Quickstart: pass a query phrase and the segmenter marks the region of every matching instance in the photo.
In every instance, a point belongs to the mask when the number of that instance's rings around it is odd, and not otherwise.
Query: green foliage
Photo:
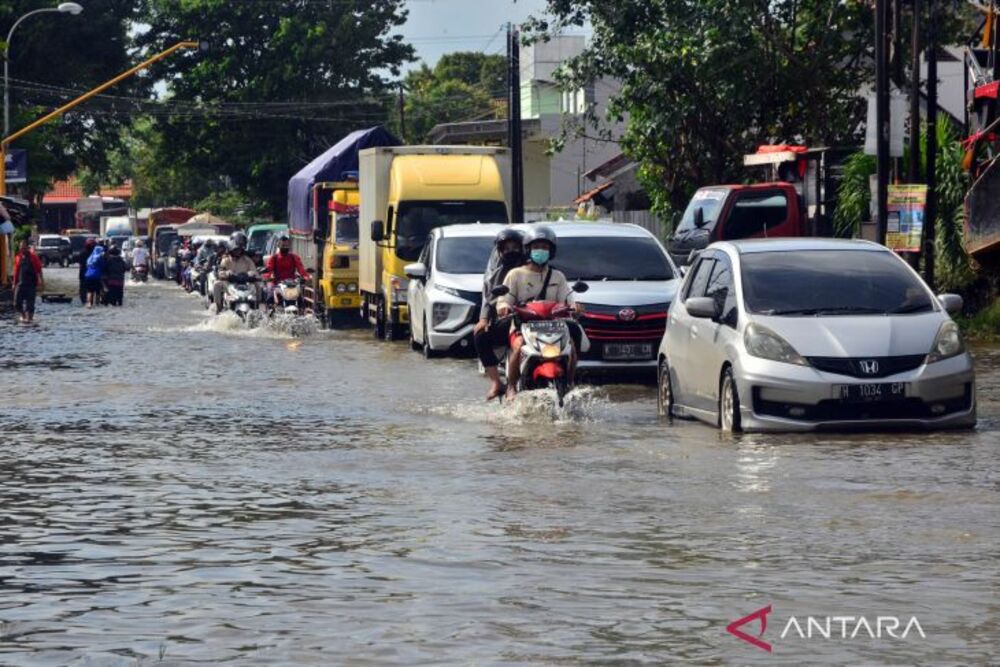
[[[78,16],[56,13],[47,13],[30,17],[19,25],[10,44],[11,109],[11,130],[16,130],[128,68],[134,62],[128,51],[128,29],[135,16],[135,0],[87,0],[84,13]],[[85,103],[62,118],[36,130],[15,142],[14,147],[28,150],[28,184],[16,187],[20,194],[37,201],[50,187],[54,180],[66,178],[82,165],[100,172],[105,169],[108,150],[117,142],[121,128],[131,122],[130,114],[112,112],[108,98],[98,98]],[[57,3],[42,3],[35,0],[0,1],[0,33],[5,35],[16,20],[29,11]],[[148,81],[135,77],[122,83],[109,93],[119,96],[138,95],[147,89]]]
[[[849,157],[844,164],[843,178],[839,186],[837,204],[833,222],[835,235],[843,237],[861,236],[861,222],[869,218],[871,198],[870,193],[870,176],[876,173],[876,158],[860,151]]]
[[[457,52],[442,56],[433,69],[424,64],[419,68],[408,73],[404,80],[404,87],[407,92],[405,103],[406,126],[405,138],[412,143],[419,143],[427,140],[428,135],[436,124],[472,120],[488,116],[495,112],[494,100],[504,97],[506,81],[506,61],[504,56],[470,52]]]
[[[263,220],[271,221],[268,217],[270,212],[265,202],[252,200],[242,193],[233,190],[215,191],[192,205],[197,211],[210,213],[238,226],[245,227]]]
[[[14,233],[12,236],[12,242],[15,252],[22,240],[30,239],[32,235],[32,227],[29,225],[21,225],[16,228]]]
[[[267,202],[271,216],[284,216],[287,180],[308,161],[353,130],[386,121],[387,75],[399,75],[400,64],[412,58],[412,48],[392,33],[405,19],[404,0],[339,0],[332,2],[241,0],[141,0],[140,20],[150,28],[136,38],[141,47],[152,51],[191,37],[209,39],[212,48],[206,53],[189,53],[166,59],[155,72],[169,82],[170,97],[166,109],[155,118],[152,157],[144,160],[146,182],[160,198],[194,187],[194,200],[207,196],[205,186],[216,189],[221,185]],[[154,173],[154,164],[168,171],[161,178]]]
[[[986,307],[980,310],[971,316],[959,316],[955,318],[966,337],[982,342],[996,342],[1000,337],[1000,306],[1000,300],[994,300]]]

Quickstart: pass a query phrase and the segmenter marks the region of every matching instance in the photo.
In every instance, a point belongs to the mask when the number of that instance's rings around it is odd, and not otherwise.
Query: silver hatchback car
[[[935,296],[917,274],[892,251],[871,242],[824,239],[773,239],[713,243],[697,258],[672,306],[659,353],[659,410],[661,415],[694,417],[730,431],[800,431],[855,428],[971,428],[977,420],[973,364],[950,314],[961,309],[963,300],[957,295]]]

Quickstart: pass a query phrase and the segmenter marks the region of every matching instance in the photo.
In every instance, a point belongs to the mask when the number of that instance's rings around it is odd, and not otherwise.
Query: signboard
[[[925,210],[928,186],[917,184],[888,185],[886,243],[887,247],[897,252],[920,252],[923,233]]]
[[[25,183],[27,180],[27,152],[23,149],[9,149],[6,155],[6,183]]]

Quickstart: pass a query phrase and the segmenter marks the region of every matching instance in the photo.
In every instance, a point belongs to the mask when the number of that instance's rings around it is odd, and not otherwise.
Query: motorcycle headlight
[[[545,344],[541,350],[543,358],[548,359],[557,358],[560,354],[560,349],[558,345],[552,344]]]
[[[962,354],[965,350],[964,342],[962,338],[957,324],[953,321],[949,320],[942,324],[937,334],[931,350],[927,358],[927,363],[930,363],[947,359]]]
[[[765,327],[755,324],[751,324],[745,329],[744,343],[748,353],[753,356],[764,359],[786,363],[807,366],[808,362],[786,341],[776,333]]]

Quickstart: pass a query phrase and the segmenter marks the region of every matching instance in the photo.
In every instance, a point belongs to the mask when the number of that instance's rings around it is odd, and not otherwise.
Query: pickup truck
[[[47,267],[51,264],[57,264],[64,267],[68,266],[71,260],[71,243],[69,239],[65,237],[57,235],[40,235],[38,241],[36,248],[36,253],[43,265]]]

